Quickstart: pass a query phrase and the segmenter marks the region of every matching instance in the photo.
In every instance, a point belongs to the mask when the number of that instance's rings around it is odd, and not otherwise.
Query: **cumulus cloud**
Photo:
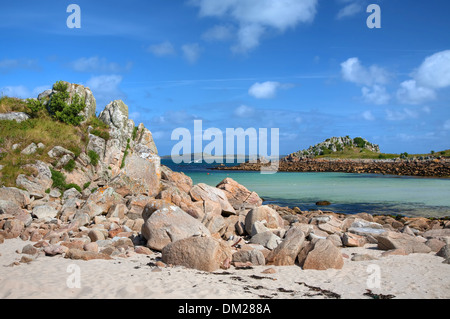
[[[418,86],[416,80],[409,80],[401,83],[399,88],[397,92],[397,98],[401,103],[408,104],[420,104],[436,99],[436,92],[432,89],[425,87]]]
[[[71,68],[77,72],[98,73],[118,73],[125,72],[129,71],[132,67],[133,63],[131,62],[126,63],[126,65],[122,66],[120,64],[113,62],[108,62],[106,58],[101,58],[97,56],[87,58],[85,57],[76,60],[70,63]]]
[[[376,65],[372,65],[368,67],[364,66],[356,56],[341,63],[341,73],[344,80],[362,86],[362,94],[365,101],[369,103],[380,105],[388,103],[390,99],[390,95],[387,91],[384,85],[388,83],[391,76],[388,71]]]
[[[98,105],[105,105],[114,100],[119,99],[125,99],[126,97],[125,93],[120,89],[120,85],[122,81],[122,76],[118,75],[103,75],[91,77],[86,83],[86,86],[90,88],[94,95],[96,99]]]
[[[439,52],[431,56],[427,57],[414,74],[414,78],[420,86],[426,87],[434,89],[438,89],[445,88],[450,86],[450,49],[445,51]]]
[[[147,51],[158,57],[170,56],[175,54],[175,49],[172,43],[168,41],[166,41],[158,44],[150,45],[147,49]]]
[[[305,0],[301,1],[295,0],[225,0],[221,1],[213,0],[191,0],[190,3],[195,6],[199,7],[199,13],[201,17],[215,17],[233,21],[236,25],[238,29],[238,43],[233,47],[233,51],[245,53],[259,45],[261,37],[266,31],[266,29],[274,29],[280,32],[283,32],[290,28],[293,28],[300,23],[311,23],[316,15],[318,0]]]
[[[217,25],[203,33],[202,38],[207,41],[226,41],[232,38],[233,36],[233,31],[234,31],[232,26]]]
[[[30,89],[27,87],[23,85],[20,85],[16,86],[9,86],[1,87],[0,90],[0,94],[11,97],[15,97],[23,99],[30,98],[35,98],[41,93],[46,90],[52,88],[49,86],[40,86],[33,88],[35,89]]]
[[[374,121],[375,119],[375,118],[371,111],[368,110],[368,111],[363,112],[362,114],[362,118],[368,121]]]
[[[384,86],[376,85],[371,86],[373,87],[363,87],[362,89],[362,93],[363,97],[366,102],[378,105],[383,105],[388,103],[391,97]]]
[[[294,86],[291,84],[277,82],[271,81],[267,81],[262,83],[257,82],[251,86],[248,92],[252,97],[259,99],[269,99],[275,97],[279,89],[288,89]]]
[[[201,48],[198,43],[193,43],[191,44],[186,44],[182,46],[182,49],[184,57],[189,63],[194,64],[199,59],[201,52]]]

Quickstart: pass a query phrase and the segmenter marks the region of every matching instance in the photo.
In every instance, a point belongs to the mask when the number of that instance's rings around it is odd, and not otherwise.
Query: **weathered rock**
[[[99,163],[103,162],[105,154],[106,141],[102,138],[98,136],[91,134],[89,134],[88,139],[89,137],[89,140],[86,151],[88,152],[91,151],[95,152],[99,157]]]
[[[127,144],[127,140],[131,138],[132,133],[134,129],[134,122],[129,125],[130,121],[128,118],[129,113],[128,111],[128,107],[123,101],[119,100],[115,100],[108,104],[105,108],[99,115],[99,119],[110,127],[110,135],[111,139],[115,139],[119,140],[121,150],[123,151]]]
[[[202,235],[211,236],[210,231],[199,221],[180,209],[176,206],[170,206],[168,207],[164,207],[152,213],[148,218],[144,217],[145,222],[142,228],[142,235],[147,241],[147,247],[154,250],[160,251],[168,244],[182,239],[196,235]]]
[[[164,180],[174,183],[179,189],[187,193],[190,191],[193,185],[192,179],[188,176],[183,173],[184,172],[174,172],[169,168],[167,166],[161,165],[161,179]]]
[[[190,193],[191,196],[194,201],[204,201],[208,200],[220,203],[222,210],[222,214],[227,215],[225,216],[231,215],[235,215],[236,213],[235,209],[231,205],[228,200],[228,199],[223,190],[213,187],[203,183],[199,183],[191,188]]]
[[[210,213],[206,215],[203,217],[202,222],[205,226],[210,232],[211,234],[218,233],[226,226],[225,219],[221,215],[213,214],[215,213]]]
[[[70,249],[65,253],[65,258],[71,259],[74,260],[82,260],[86,261],[98,259],[107,260],[112,260],[111,256],[108,255],[104,253],[97,253],[89,251],[85,251],[78,249]]]
[[[24,167],[34,172],[33,173],[32,176],[28,176],[21,174],[17,177],[16,181],[16,185],[28,191],[30,195],[37,198],[41,198],[45,196],[45,191],[50,188],[53,183],[52,178],[51,180],[52,174],[46,163],[37,160],[35,164],[24,165],[26,166]]]
[[[441,248],[436,255],[444,258],[445,259],[449,259],[450,257],[450,245],[448,244],[447,244]]]
[[[89,231],[88,235],[90,239],[92,242],[96,242],[101,240],[105,240],[105,235],[100,230],[96,229],[93,229]]]
[[[56,158],[58,159],[66,155],[70,155],[73,159],[75,156],[73,152],[66,149],[60,146],[54,146],[48,153],[48,155],[52,158]]]
[[[425,232],[424,232],[422,236],[426,238],[429,238],[442,239],[446,237],[450,237],[450,229],[448,228],[444,228],[446,229],[432,229]]]
[[[26,208],[31,202],[29,193],[26,191],[17,188],[11,187],[4,187],[0,188],[0,202],[1,200],[13,202],[17,205],[22,208]],[[1,210],[1,205],[0,208]]]
[[[253,224],[257,221],[261,221],[266,220],[266,227],[272,229],[276,229],[284,226],[284,222],[280,215],[274,210],[268,206],[261,206],[251,209],[246,216],[245,221],[245,229],[249,235],[251,233]]]
[[[123,203],[123,199],[121,195],[116,192],[113,187],[103,187],[98,189],[93,193],[89,197],[81,208],[82,212],[89,214],[91,218],[95,216],[103,214],[107,214],[111,208],[115,205]]]
[[[45,251],[46,256],[51,256],[62,255],[68,251],[68,248],[64,246],[56,245],[49,245],[44,248],[44,253]]]
[[[432,238],[430,239],[429,239],[424,243],[432,250],[430,251],[436,252],[440,251],[440,249],[446,245],[445,242],[442,241],[438,239]]]
[[[136,140],[135,138],[136,143],[141,144],[145,146],[152,151],[152,153],[157,155],[158,151],[155,143],[153,139],[152,134],[148,129],[143,126],[145,125],[141,123],[138,127],[136,134]]]
[[[153,253],[148,247],[142,246],[139,246],[135,247],[135,252],[138,254],[148,255],[148,256],[153,254]]]
[[[303,232],[298,228],[293,227],[289,230],[281,244],[276,247],[272,252],[270,252],[266,259],[268,265],[285,266],[294,265],[298,255],[303,245],[305,240],[305,236]]]
[[[30,244],[28,244],[22,248],[22,254],[35,255],[39,252],[39,249]]]
[[[40,219],[51,219],[56,218],[58,214],[58,210],[57,210],[53,207],[49,205],[41,205],[33,208],[32,214],[37,218]]]
[[[160,167],[160,157],[154,154],[146,147],[139,144],[130,150],[124,161],[124,165],[121,171],[110,183],[111,186],[115,188],[117,193],[121,194],[122,196],[143,194],[149,196],[156,196],[160,190],[160,180],[161,176]]]
[[[126,204],[128,209],[128,215],[127,213],[128,218],[133,219],[137,219],[142,218],[142,214],[145,206],[151,201],[154,201],[154,198],[144,195],[135,195],[137,196],[133,196],[128,200]]]
[[[160,192],[156,198],[165,200],[174,204],[192,216],[197,219],[202,219],[205,214],[203,207],[198,206],[193,203],[191,198],[186,192],[182,191],[176,186],[172,185],[168,185],[164,190]],[[220,203],[216,203],[219,207],[220,207]],[[220,215],[221,209],[219,213]]]
[[[176,241],[166,246],[162,251],[162,260],[167,264],[178,265],[203,271],[211,272],[220,269],[228,269],[232,259],[232,255],[230,246],[219,240],[209,237],[190,237]]]
[[[37,150],[37,145],[35,143],[31,143],[31,144],[26,147],[26,148],[21,151],[21,154],[26,155],[30,155],[34,154]]]
[[[240,250],[232,255],[232,262],[245,263],[250,262],[252,265],[257,266],[264,266],[265,264],[265,259],[264,255],[261,251],[257,249],[252,249],[254,250]]]
[[[327,232],[328,234],[332,234],[339,233],[342,231],[342,221],[333,216],[330,216],[330,218],[327,222],[323,223],[318,223],[317,227],[321,230]]]
[[[223,190],[228,200],[235,210],[239,210],[244,208],[249,207],[261,206],[263,201],[258,195],[257,193],[249,191],[246,187],[238,183],[230,178],[226,178],[216,186],[219,189]]]
[[[3,237],[6,239],[11,239],[19,237],[23,230],[25,225],[23,221],[16,219],[12,219],[8,220],[4,223],[3,228],[4,232],[3,233]]]
[[[117,203],[110,207],[106,216],[107,218],[116,217],[120,219],[123,219],[127,213],[128,211],[128,209],[126,205],[122,203]]]
[[[20,123],[27,120],[31,117],[26,114],[27,113],[19,112],[12,112],[8,113],[0,113],[0,121],[15,121]]]
[[[277,236],[270,231],[260,233],[254,236],[250,239],[250,243],[257,244],[261,245],[271,250],[275,249],[282,241],[280,237]]]
[[[324,270],[332,268],[337,269],[342,269],[344,264],[342,255],[340,249],[335,246],[328,240],[320,239],[314,244],[314,248],[308,253],[303,265],[303,269],[307,269]]]
[[[349,247],[363,247],[366,243],[366,239],[362,236],[350,233],[344,233],[342,237],[342,242],[344,246]]]
[[[377,260],[377,258],[369,254],[356,254],[350,259],[353,261],[364,261]]]
[[[87,243],[83,246],[83,250],[86,251],[91,252],[98,253],[99,249],[98,244],[95,242],[90,242],[92,243]]]
[[[399,249],[404,249],[407,254],[416,253],[428,253],[432,250],[421,241],[415,237],[403,233],[393,232],[389,231],[377,237],[378,243],[378,249],[384,250]]]
[[[7,200],[0,200],[0,215],[2,214],[13,215],[11,216],[16,216],[22,213],[22,209],[17,203]]]

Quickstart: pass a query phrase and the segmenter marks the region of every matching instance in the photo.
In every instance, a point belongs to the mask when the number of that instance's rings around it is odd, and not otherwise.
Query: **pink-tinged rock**
[[[351,233],[344,233],[342,240],[343,245],[347,247],[362,247],[366,244],[366,240],[365,237],[361,236]]]
[[[115,217],[120,218],[118,219],[123,219],[128,212],[128,209],[126,205],[122,203],[117,203],[110,207],[110,208],[106,217],[108,218]]]
[[[179,207],[171,205],[173,206],[164,207],[150,214],[151,209],[146,210],[144,221],[148,214],[151,215],[147,219],[142,227],[142,235],[147,241],[147,247],[154,250],[160,251],[167,245],[172,242],[196,235],[200,235],[211,236],[210,231],[199,221],[180,209]]]
[[[208,200],[220,203],[222,210],[222,214],[227,215],[236,215],[236,211],[229,202],[228,199],[223,190],[213,187],[203,183],[200,183],[192,187],[190,191],[191,198],[195,201],[204,201]]]
[[[1,188],[0,189],[0,201],[3,200],[12,202],[19,206],[21,208],[25,208],[31,203],[30,196],[28,192],[17,188],[11,187],[3,187]],[[0,209],[1,211],[1,206]]]
[[[135,248],[135,252],[138,254],[148,255],[152,255],[153,253],[148,247],[142,246],[138,246],[136,247]]]
[[[220,269],[227,269],[230,265],[232,259],[232,255],[230,246],[224,242],[210,237],[191,237],[173,242],[165,247],[162,252],[162,260],[167,264],[177,265],[200,270],[210,272]]]
[[[68,248],[64,246],[56,245],[50,245],[44,248],[45,255],[47,256],[52,256],[61,255],[67,252],[68,250]]]
[[[303,269],[326,270],[331,268],[336,269],[342,269],[344,264],[343,257],[341,253],[340,249],[333,245],[333,243],[325,239],[319,239],[315,244],[313,249],[308,253],[303,265]]]
[[[104,234],[99,230],[95,229],[93,229],[89,231],[88,235],[92,242],[96,242],[100,240],[104,240],[105,238]]]
[[[103,253],[98,253],[76,249],[71,249],[65,254],[65,258],[75,260],[82,260],[86,261],[99,259],[106,260],[112,260],[111,256],[107,255]]]
[[[98,244],[96,242],[92,242],[90,243],[86,243],[83,248],[85,250],[83,251],[98,253],[99,249]]]
[[[24,229],[24,224],[21,220],[15,219],[9,219],[11,220],[7,220],[4,224],[3,229],[4,230],[3,235],[5,239],[11,239],[19,237]]]
[[[402,256],[406,256],[407,255],[406,251],[402,248],[398,248],[400,249],[396,249],[385,251],[381,254],[382,257],[386,257],[396,255]]]
[[[257,193],[249,191],[246,187],[238,183],[230,178],[226,178],[216,186],[219,189],[223,190],[228,199],[228,200],[235,210],[239,210],[242,208],[258,206],[261,206],[263,202],[261,198],[259,197]]]
[[[389,231],[377,237],[378,245],[378,249],[385,250],[399,249],[399,248],[403,249],[407,254],[416,253],[428,253],[432,251],[427,245],[417,238],[403,233],[393,232]]]
[[[303,232],[298,228],[292,227],[288,232],[284,240],[273,250],[269,254],[266,259],[267,265],[283,266],[287,266],[294,265],[298,255],[300,251],[304,244],[305,236]]]
[[[283,219],[281,217],[275,210],[268,206],[262,206],[251,209],[246,216],[245,221],[245,229],[248,234],[251,234],[253,225],[257,221],[261,221],[265,220],[266,222],[265,226],[270,229],[275,229],[283,227],[284,225]]]
[[[165,166],[161,165],[161,178],[172,183],[181,190],[186,193],[189,193],[193,185],[192,179],[188,176],[186,175],[182,172],[174,172],[169,168]]]

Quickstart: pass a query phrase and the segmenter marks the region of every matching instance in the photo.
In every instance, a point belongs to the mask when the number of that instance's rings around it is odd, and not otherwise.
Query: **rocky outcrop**
[[[0,113],[0,121],[15,121],[20,123],[27,120],[31,117],[25,113],[21,112],[11,112],[9,113]]]
[[[263,202],[257,193],[249,191],[246,187],[238,183],[230,178],[226,178],[220,183],[216,187],[219,189],[223,190],[230,203],[236,211],[250,209],[254,207],[261,206]]]

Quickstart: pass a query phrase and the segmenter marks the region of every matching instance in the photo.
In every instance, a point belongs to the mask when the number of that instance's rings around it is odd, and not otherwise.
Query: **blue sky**
[[[129,106],[130,118],[151,129],[161,154],[169,154],[177,141],[170,140],[174,128],[185,127],[193,131],[194,120],[203,120],[203,128],[280,128],[280,153],[287,154],[310,146],[333,136],[361,136],[380,145],[383,152],[401,152],[418,153],[448,149],[450,133],[450,22],[450,2],[445,0],[226,0],[159,0],[101,1],[21,0],[2,3],[0,14],[1,47],[0,54],[0,91],[5,95],[27,98],[34,97],[57,81],[62,80],[90,86],[97,100],[97,113],[112,100],[121,99]],[[369,4],[378,4],[381,9],[381,29],[369,29],[365,23],[369,15],[365,10]],[[65,10],[73,2],[81,7],[81,29],[69,29],[65,23],[69,15]]]

